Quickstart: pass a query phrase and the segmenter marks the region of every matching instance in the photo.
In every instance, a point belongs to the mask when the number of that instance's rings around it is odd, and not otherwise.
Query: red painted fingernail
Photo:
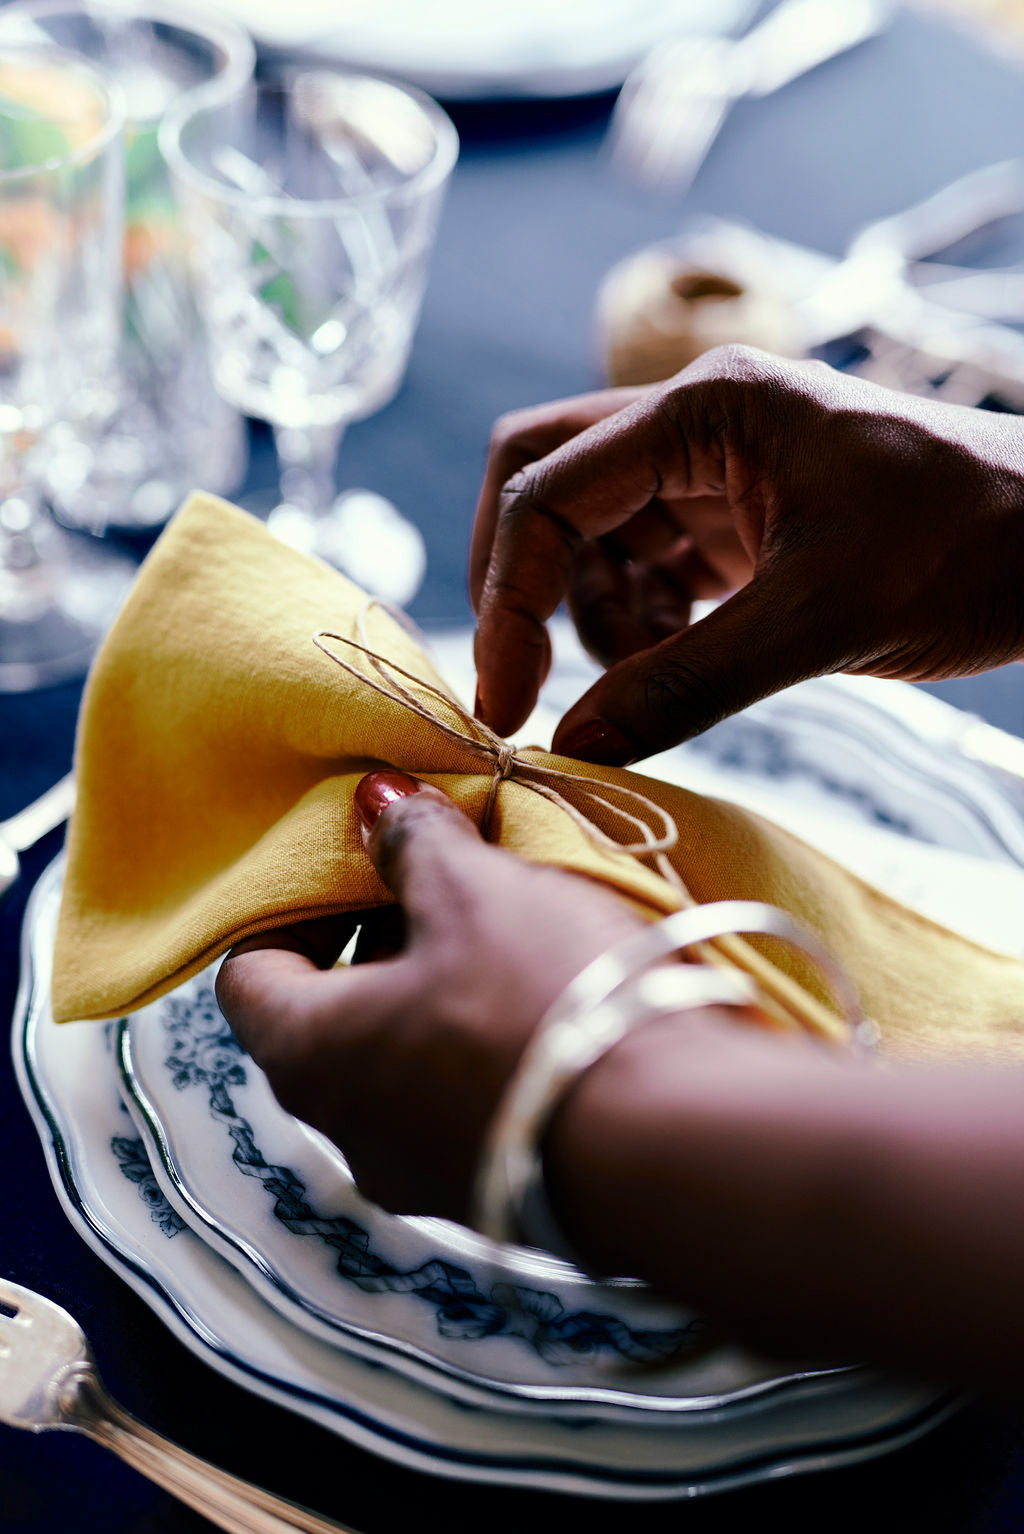
[[[601,718],[596,718],[566,730],[564,735],[556,739],[555,748],[559,754],[598,765],[625,767],[638,758],[636,748],[616,726]]]
[[[369,831],[375,825],[383,810],[396,801],[420,791],[423,786],[421,782],[398,770],[392,769],[381,769],[365,775],[357,785],[354,796],[355,808],[364,827]]]

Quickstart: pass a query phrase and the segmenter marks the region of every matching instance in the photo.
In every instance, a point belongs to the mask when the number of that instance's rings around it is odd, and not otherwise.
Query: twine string
[[[514,747],[503,741],[495,759],[493,774],[483,816],[483,824],[485,828],[490,826],[496,799],[501,783],[512,777],[516,762],[516,753]]]
[[[679,841],[674,819],[654,801],[636,790],[533,762],[472,714],[454,697],[376,651],[365,642],[365,607],[359,617],[359,640],[327,631],[318,632],[312,641],[334,663],[385,698],[401,704],[467,750],[486,761],[491,770],[491,782],[482,822],[486,833],[501,783],[513,781],[545,798],[567,813],[588,839],[606,851],[653,859],[659,872],[691,904],[682,880],[666,856]],[[640,833],[638,840],[619,840],[607,834],[560,791],[559,784],[572,785],[586,802]],[[419,691],[433,697],[454,713],[462,728],[457,728],[403,684],[413,682]],[[376,676],[357,666],[331,648],[330,640],[366,656]],[[652,827],[645,815],[652,817],[657,829]]]
[[[647,860],[675,891],[682,908],[697,904],[668,856],[680,839],[674,818],[655,801],[633,788],[534,762],[463,707],[450,691],[442,690],[373,649],[367,639],[366,616],[375,603],[369,598],[358,615],[355,639],[322,629],[312,637],[318,649],[347,673],[391,702],[395,701],[487,764],[492,776],[480,828],[487,835],[502,782],[518,784],[559,807],[593,844],[605,851]],[[762,1009],[774,1026],[785,1029],[797,1027],[833,1040],[846,1040],[848,1031],[831,1011],[738,936],[730,934],[696,946],[694,952],[707,962],[739,966],[758,982]],[[640,834],[629,841],[611,836],[561,790],[570,785],[576,797],[596,813],[612,819]],[[370,661],[369,672],[337,653],[330,642],[347,647]],[[433,698],[457,719],[459,728],[425,699]],[[419,696],[405,683],[415,685]]]

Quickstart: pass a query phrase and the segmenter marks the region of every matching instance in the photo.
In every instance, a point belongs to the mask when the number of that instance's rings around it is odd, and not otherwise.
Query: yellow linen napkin
[[[343,652],[355,676],[317,649],[313,636],[325,630],[365,642],[390,661],[443,692],[444,685],[413,638],[337,572],[278,543],[260,523],[211,496],[196,494],[169,525],[142,568],[128,601],[95,662],[84,697],[77,748],[78,803],[69,832],[68,862],[55,955],[52,1008],[58,1021],[119,1016],[170,990],[245,936],[325,913],[362,909],[391,900],[364,853],[352,796],[363,773],[390,764],[438,785],[480,824],[493,790],[493,761],[369,684],[381,674],[356,649]],[[642,792],[675,820],[680,834],[670,860],[698,901],[748,897],[780,905],[817,930],[850,973],[891,1051],[1024,1054],[1024,963],[975,946],[899,905],[792,836],[745,810],[625,771],[595,767],[529,750],[527,761],[608,786]],[[595,843],[577,819],[521,781],[507,779],[496,790],[486,829],[492,840],[532,861],[557,865],[609,883],[654,916],[678,907],[679,892],[642,860]],[[623,825],[610,808],[595,804],[585,783],[556,785],[582,816],[619,841]],[[802,961],[775,944],[764,949],[785,970],[827,1000]],[[418,695],[460,735],[466,727],[455,711],[420,689]]]

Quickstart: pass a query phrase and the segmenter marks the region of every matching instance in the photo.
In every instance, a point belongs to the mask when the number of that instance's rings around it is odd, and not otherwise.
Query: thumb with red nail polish
[[[490,857],[495,851],[483,842],[475,825],[451,798],[436,788],[397,769],[387,768],[368,773],[358,783],[354,796],[355,809],[361,823],[364,843],[377,872],[414,918],[428,920],[434,912],[439,885],[459,878],[464,864],[478,852]]]
[[[420,792],[424,786],[421,782],[397,769],[381,769],[365,775],[357,785],[354,796],[354,804],[361,823],[366,831],[371,831],[382,813],[389,805]]]

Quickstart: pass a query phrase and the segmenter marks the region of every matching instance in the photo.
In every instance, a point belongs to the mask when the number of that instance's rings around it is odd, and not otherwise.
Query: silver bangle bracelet
[[[626,939],[585,967],[549,1008],[529,1042],[499,1104],[486,1139],[475,1184],[472,1221],[477,1230],[499,1243],[523,1240],[525,1206],[544,1208],[540,1145],[556,1107],[578,1078],[621,1040],[641,1026],[656,1018],[710,1005],[747,1006],[759,1001],[757,982],[742,970],[698,963],[651,968],[676,952],[727,934],[756,933],[778,937],[807,954],[822,972],[858,1043],[870,1044],[872,1025],[863,1018],[852,983],[818,939],[781,910],[758,902],[728,901],[680,910]],[[548,1234],[555,1227],[547,1217]]]

